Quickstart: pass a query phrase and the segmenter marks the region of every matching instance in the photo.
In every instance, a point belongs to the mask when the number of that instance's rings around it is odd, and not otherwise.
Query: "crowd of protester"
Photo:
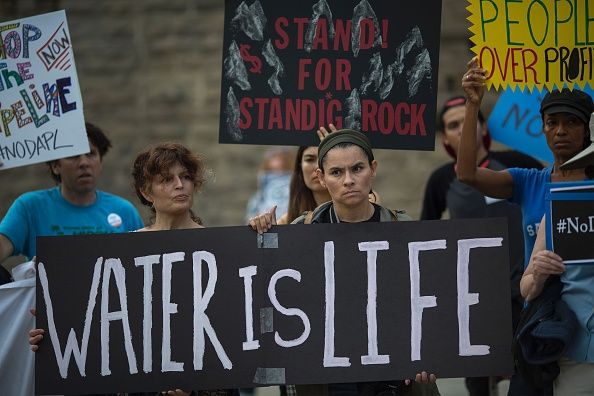
[[[590,179],[591,150],[576,164],[570,160],[592,145],[589,122],[594,109],[591,96],[577,89],[554,90],[545,96],[540,107],[544,134],[555,161],[545,167],[534,159],[514,151],[492,151],[490,134],[480,108],[486,85],[486,73],[473,57],[461,79],[464,95],[450,98],[442,104],[437,121],[439,136],[452,161],[429,173],[422,204],[421,220],[441,219],[447,211],[450,218],[484,218],[505,216],[509,219],[511,288],[509,295],[513,308],[514,328],[519,322],[522,309],[546,289],[549,276],[560,276],[561,297],[576,314],[578,326],[566,354],[559,359],[560,373],[555,380],[538,387],[517,371],[511,379],[509,395],[559,395],[594,394],[594,345],[590,323],[594,294],[592,268],[564,266],[562,258],[546,249],[544,242],[545,189],[548,182],[579,181]],[[143,223],[134,205],[123,198],[97,189],[104,158],[111,146],[110,139],[96,126],[87,122],[86,129],[90,147],[90,153],[48,162],[46,166],[57,187],[45,190],[26,192],[14,201],[0,223],[0,263],[10,256],[22,255],[34,260],[37,236],[73,234],[82,229],[96,233],[144,232],[205,227],[203,221],[192,209],[196,195],[210,174],[203,159],[180,143],[168,142],[155,144],[138,154],[131,165],[134,190],[140,203],[150,208],[152,216],[149,222]],[[410,219],[404,211],[382,206],[372,185],[379,168],[368,139],[362,132],[348,129],[337,130],[330,125],[319,127],[320,146],[300,147],[294,152],[283,149],[269,151],[259,172],[259,190],[248,205],[247,222],[257,233],[265,233],[274,224],[405,221]],[[283,393],[306,395],[384,395],[439,395],[435,375],[422,372],[413,380],[283,387]],[[466,378],[469,396],[488,395],[495,378]],[[45,329],[33,329],[30,333],[31,349],[35,351],[42,345]],[[237,395],[238,390],[195,391],[196,394]],[[177,389],[165,393],[186,396],[193,391]],[[493,331],[514,332],[513,328],[500,328]],[[530,232],[536,223],[541,225],[537,232]]]

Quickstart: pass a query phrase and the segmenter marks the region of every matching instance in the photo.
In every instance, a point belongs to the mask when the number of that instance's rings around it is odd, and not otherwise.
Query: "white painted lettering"
[[[470,314],[469,307],[479,303],[479,293],[469,293],[469,273],[470,249],[485,247],[495,247],[502,246],[502,238],[478,238],[474,239],[464,239],[458,241],[457,276],[458,307],[459,345],[459,356],[470,356],[485,355],[489,354],[490,347],[486,345],[470,345]]]
[[[275,332],[275,340],[278,345],[286,348],[293,347],[300,345],[306,341],[311,331],[311,327],[309,319],[305,313],[301,310],[296,308],[284,308],[279,302],[276,295],[276,284],[282,277],[289,277],[300,282],[301,278],[300,272],[290,269],[284,269],[277,272],[271,277],[268,288],[268,295],[274,307],[281,313],[287,316],[297,316],[302,320],[304,327],[304,331],[298,338],[291,340],[283,340],[280,336],[278,332]]]
[[[171,315],[178,312],[176,303],[171,303],[172,264],[176,262],[182,262],[185,258],[185,252],[177,252],[173,253],[163,254],[162,261],[162,317],[163,315],[162,331],[161,366],[162,372],[182,372],[184,364],[180,362],[171,361]]]
[[[135,353],[132,344],[132,340],[128,315],[125,276],[125,271],[120,260],[115,258],[110,258],[105,261],[103,270],[101,310],[101,318],[100,322],[101,328],[101,375],[105,376],[111,374],[109,366],[109,343],[110,333],[109,326],[111,321],[117,320],[122,322],[125,349],[128,361],[130,374],[136,374],[138,371]],[[116,288],[117,288],[120,307],[120,311],[115,311],[109,312],[109,288],[112,272],[114,275]]]
[[[205,333],[207,334],[214,347],[218,357],[224,368],[230,370],[232,367],[232,363],[225,352],[205,311],[208,307],[209,302],[213,295],[217,279],[217,273],[216,258],[212,253],[205,251],[198,251],[193,253],[193,272],[194,282],[193,286],[194,312],[193,324],[194,330],[193,350],[194,356],[194,370],[203,370],[205,347]],[[202,294],[202,260],[207,263],[209,275],[206,290]]]
[[[150,256],[136,257],[135,260],[135,265],[138,267],[143,267],[143,274],[144,278],[143,289],[143,362],[143,371],[146,373],[152,372],[152,295],[153,273],[152,265],[160,263],[160,255],[148,255]]]
[[[383,364],[387,364],[391,361],[389,355],[378,355],[377,326],[377,251],[390,249],[388,241],[375,241],[373,242],[362,242],[358,244],[359,250],[367,252],[367,271],[368,279],[367,292],[368,296],[367,309],[368,341],[368,354],[360,357],[362,365]]]
[[[331,241],[326,241],[324,247],[325,282],[325,329],[324,350],[323,367],[349,367],[351,364],[348,357],[335,357],[335,285],[334,262],[334,243]]]
[[[246,341],[242,343],[243,350],[255,350],[260,348],[259,340],[254,340],[253,321],[253,302],[252,281],[252,277],[257,274],[257,266],[250,266],[239,269],[239,276],[244,279],[245,312],[246,334]]]
[[[73,355],[81,376],[86,377],[85,371],[89,337],[93,313],[96,302],[103,258],[99,257],[96,262],[94,268],[93,275],[85,317],[82,340],[80,347],[77,342],[75,330],[71,328],[67,340],[63,356],[61,352],[61,348],[56,328],[53,311],[53,306],[49,291],[49,284],[46,271],[43,263],[38,263],[38,271],[40,283],[42,287],[44,301],[46,308],[48,323],[48,331],[55,355],[61,377],[65,379],[68,375],[68,366],[71,356]]]
[[[411,361],[416,361],[421,359],[422,323],[423,309],[437,306],[436,296],[420,296],[420,273],[419,252],[446,248],[446,240],[431,240],[433,241],[415,242],[408,243],[410,272],[411,294]]]

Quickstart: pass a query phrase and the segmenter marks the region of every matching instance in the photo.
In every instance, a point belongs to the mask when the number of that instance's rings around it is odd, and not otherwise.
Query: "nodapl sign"
[[[76,72],[71,39],[64,10],[52,13],[23,19],[0,23],[0,161],[4,164],[0,169],[6,169],[85,153],[89,151],[83,115],[83,106]]]

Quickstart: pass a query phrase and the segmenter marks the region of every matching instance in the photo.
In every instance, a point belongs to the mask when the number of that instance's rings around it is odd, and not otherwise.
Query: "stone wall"
[[[195,208],[208,226],[233,225],[242,224],[246,202],[256,187],[256,171],[266,146],[218,145],[218,128],[223,27],[224,0],[0,0],[0,20],[4,21],[59,9],[66,9],[74,48],[77,69],[82,91],[86,119],[101,126],[112,138],[115,146],[105,159],[101,188],[125,197],[137,204],[130,187],[129,169],[136,153],[149,144],[164,140],[178,140],[205,156],[216,177],[208,183],[198,197]],[[375,186],[386,206],[406,209],[413,218],[418,217],[425,181],[435,167],[448,160],[438,139],[435,152],[394,151],[378,150],[379,172]],[[469,57],[466,0],[443,0],[442,26],[438,101],[460,91],[459,81]],[[37,165],[0,172],[0,218],[4,214],[13,200],[27,190],[50,187],[52,183],[44,165]],[[492,105],[495,99],[494,94],[489,94],[485,103]]]

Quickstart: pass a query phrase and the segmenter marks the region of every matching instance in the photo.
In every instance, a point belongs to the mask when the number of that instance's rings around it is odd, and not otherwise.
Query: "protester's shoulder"
[[[100,190],[95,191],[102,201],[109,202],[113,202],[118,203],[124,205],[132,205],[131,202],[126,199],[115,194]]]
[[[131,231],[139,229],[143,227],[143,221],[136,207],[129,201],[114,194],[108,193],[101,191],[97,191],[100,210],[115,213],[123,219],[123,229],[127,231]]]
[[[304,224],[317,223],[321,216],[331,207],[332,201],[328,201],[316,207],[313,211],[309,211],[305,212],[301,215],[291,222],[291,224]]]
[[[412,221],[412,217],[407,214],[405,210],[397,209],[391,209],[378,204],[374,204],[375,208],[380,210],[380,222],[395,221]]]
[[[511,167],[506,170],[511,174],[515,182],[522,179],[532,179],[547,178],[550,174],[551,167],[541,169],[529,168]]]
[[[304,224],[306,216],[309,214],[309,211],[302,214],[293,220],[290,224]]]
[[[399,221],[413,221],[412,217],[411,216],[407,214],[405,210],[393,210],[396,216],[398,222]]]
[[[131,202],[124,198],[114,194],[108,192],[97,190],[97,194],[100,198],[103,205],[117,206],[125,210],[130,210],[134,212],[138,212],[134,206]]]
[[[289,224],[288,217],[288,213],[284,213],[277,221],[277,224],[280,225],[284,225]]]
[[[55,199],[60,196],[57,187],[47,189],[37,190],[26,192],[20,195],[14,202],[17,204],[27,205],[40,203]]]
[[[449,162],[447,163],[442,165],[433,170],[433,171],[430,176],[439,176],[443,177],[451,175],[455,175],[455,163],[453,162]]]
[[[429,177],[427,181],[427,185],[444,184],[449,185],[456,176],[454,165],[456,165],[452,162],[443,165],[433,170]]]
[[[532,157],[523,153],[517,151],[511,150],[507,150],[505,151],[494,151],[490,152],[490,157],[499,162],[506,167],[509,168],[515,167],[520,168],[525,168],[541,170],[543,166],[539,161]]]

